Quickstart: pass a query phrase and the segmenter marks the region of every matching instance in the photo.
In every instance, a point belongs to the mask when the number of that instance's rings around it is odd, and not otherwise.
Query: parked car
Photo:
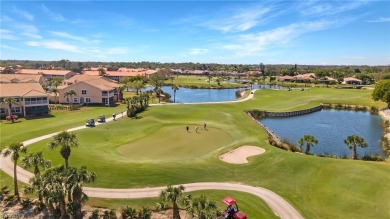
[[[89,127],[94,127],[95,126],[95,122],[94,119],[90,118],[91,119],[87,119],[86,126]]]

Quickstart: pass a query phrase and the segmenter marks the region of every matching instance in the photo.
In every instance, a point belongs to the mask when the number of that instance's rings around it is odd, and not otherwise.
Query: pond
[[[240,89],[193,89],[180,87],[176,92],[176,103],[188,103],[211,102],[219,102],[232,101],[236,100],[236,94],[235,94],[237,90],[243,90],[242,88]],[[163,86],[162,89],[164,93],[168,93],[172,96],[171,97],[172,102],[174,98],[174,93],[171,86]],[[153,90],[153,87],[147,87],[147,88],[143,90]]]
[[[357,135],[363,137],[368,144],[368,148],[357,148],[357,152],[359,157],[366,155],[378,155],[385,159],[385,154],[381,147],[381,140],[383,133],[382,121],[380,117],[376,115],[372,115],[367,112],[362,112],[335,110],[324,110],[313,113],[299,116],[280,118],[271,117],[259,120],[257,120],[266,126],[276,134],[280,139],[285,140],[299,147],[298,140],[305,135],[312,135],[318,140],[318,144],[311,148],[310,153],[319,155],[324,154],[336,155],[340,157],[345,156],[351,157],[352,151],[344,144],[344,140],[350,135]]]

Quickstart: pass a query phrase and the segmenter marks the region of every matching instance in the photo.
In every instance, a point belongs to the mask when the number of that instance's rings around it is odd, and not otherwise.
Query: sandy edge
[[[241,164],[248,163],[248,162],[247,158],[253,156],[263,154],[265,151],[265,149],[255,146],[254,146],[245,145],[240,147],[226,153],[219,156],[219,159],[225,162],[235,164]]]

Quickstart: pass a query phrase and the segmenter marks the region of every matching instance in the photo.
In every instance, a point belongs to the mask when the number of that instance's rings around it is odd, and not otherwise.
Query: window
[[[81,90],[81,94],[84,95],[88,94],[87,93],[87,90]]]
[[[73,101],[77,103],[78,102],[78,98],[76,96]]]
[[[84,103],[84,98],[82,97],[80,97],[80,103]]]
[[[91,99],[89,98],[85,98],[85,102],[88,103],[92,102],[91,101]]]
[[[69,102],[69,98],[67,96],[66,101],[67,102]]]
[[[3,114],[5,113],[5,108],[0,108],[0,113]]]
[[[11,110],[12,113],[20,113],[21,112],[20,107],[12,107]]]

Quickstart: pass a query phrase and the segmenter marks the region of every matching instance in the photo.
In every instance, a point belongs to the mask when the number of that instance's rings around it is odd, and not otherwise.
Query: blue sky
[[[74,61],[122,61],[134,62],[143,61],[166,62],[191,62],[233,64],[257,64],[261,62],[268,64],[279,64],[372,65],[390,65],[390,1],[318,1],[314,0],[300,1],[5,1],[1,0],[0,31],[0,59],[56,60],[67,59]]]

